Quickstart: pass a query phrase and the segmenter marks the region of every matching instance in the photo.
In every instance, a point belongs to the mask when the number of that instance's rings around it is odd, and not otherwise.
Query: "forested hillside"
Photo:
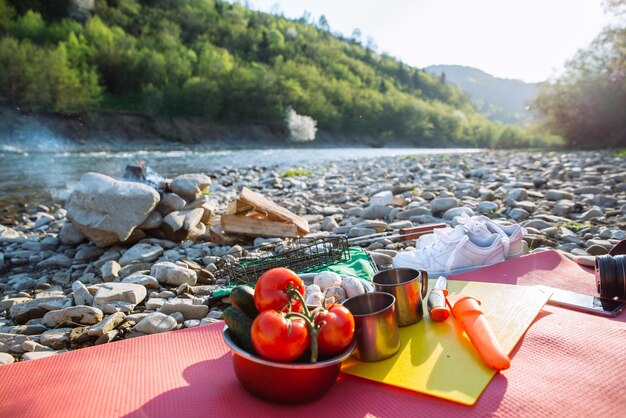
[[[415,145],[538,146],[543,140],[530,137],[519,128],[491,122],[477,112],[466,95],[452,84],[363,46],[357,39],[343,39],[332,34],[327,21],[310,22],[250,11],[239,5],[215,0],[0,0],[0,100],[27,110],[43,110],[69,114],[88,111],[110,110],[169,117],[195,117],[212,122],[232,124],[264,124],[287,137],[286,111],[290,109],[314,119],[319,129],[334,134],[372,137],[380,145],[391,139],[410,139]]]
[[[527,109],[530,103],[536,96],[541,83],[528,83],[521,80],[500,78],[494,76],[476,68],[458,65],[435,65],[427,67],[425,71],[438,76],[444,75],[446,81],[456,84],[467,93],[478,108],[478,110],[492,120],[497,120],[507,123],[521,123],[528,122],[531,118],[531,112]]]

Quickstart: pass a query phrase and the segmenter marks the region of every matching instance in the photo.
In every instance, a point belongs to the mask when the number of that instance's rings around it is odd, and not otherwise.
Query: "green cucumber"
[[[254,351],[251,340],[251,331],[253,320],[245,313],[239,309],[232,307],[228,307],[223,312],[223,318],[230,331],[231,335],[235,341],[240,347],[249,352],[254,353]]]
[[[254,289],[249,286],[245,285],[238,285],[231,290],[230,299],[232,306],[239,309],[248,315],[250,318],[254,319],[259,313],[256,308],[254,302]]]

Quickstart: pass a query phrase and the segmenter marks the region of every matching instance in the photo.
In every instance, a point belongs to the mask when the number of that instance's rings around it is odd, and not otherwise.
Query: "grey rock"
[[[168,315],[159,312],[155,312],[150,314],[144,318],[138,323],[136,324],[135,329],[137,331],[146,334],[152,334],[171,331],[177,327],[177,321],[173,318]]]
[[[40,337],[40,344],[56,349],[61,348],[69,344],[69,335],[73,328],[58,328],[56,329],[50,330],[43,333]]]
[[[162,199],[159,203],[157,207],[157,211],[163,216],[175,211],[179,211],[183,209],[186,205],[185,200],[176,194],[172,193],[165,193]]]
[[[586,252],[594,256],[596,256],[603,255],[608,253],[608,251],[604,246],[598,245],[592,245],[587,248],[586,247]]]
[[[88,245],[82,244],[78,249],[74,257],[74,261],[81,262],[90,261],[96,259],[104,254],[105,250],[96,246],[92,245]]]
[[[59,239],[63,244],[75,246],[83,242],[87,239],[85,235],[77,228],[70,222],[66,222],[62,228],[59,234]]]
[[[581,214],[579,218],[578,219],[582,221],[588,221],[595,218],[602,218],[604,215],[602,211],[598,208],[593,208]]]
[[[182,267],[170,262],[161,262],[153,265],[150,271],[150,275],[156,278],[159,283],[167,285],[178,286],[181,284],[186,283],[192,286],[196,285],[197,279],[196,272],[190,269]]]
[[[72,265],[72,260],[64,254],[58,254],[49,258],[38,263],[38,267],[68,267]]]
[[[101,275],[104,282],[109,282],[114,280],[119,277],[119,272],[121,268],[120,264],[117,262],[112,260],[104,263],[100,269]]]
[[[82,177],[76,188],[67,201],[66,206],[68,219],[86,236],[100,247],[129,239],[136,227],[144,221],[159,201],[159,195],[155,190],[144,184],[134,182],[118,181],[105,175],[94,173],[86,173]]]
[[[35,299],[25,302],[13,305],[10,309],[9,314],[12,319],[19,324],[24,324],[31,319],[37,318],[41,318],[50,310],[59,309],[63,308],[65,304],[69,303],[70,299],[64,296],[49,296]]]
[[[574,194],[578,195],[583,194],[598,194],[603,193],[604,190],[602,188],[595,186],[584,186],[582,187],[577,188],[574,190]]]
[[[106,333],[98,338],[95,342],[94,344],[97,345],[105,344],[115,340],[118,336],[120,332],[117,330],[111,330]]]
[[[4,333],[0,333],[0,352],[11,352],[19,354],[23,352],[22,346],[25,341],[29,341],[30,337],[24,335],[20,335]]]
[[[147,294],[146,288],[142,285],[129,283],[106,283],[99,286],[94,299],[94,306],[99,308],[105,313],[125,312],[126,313],[131,312],[137,304],[144,300]]]
[[[43,318],[42,323],[48,327],[53,328],[62,325],[74,325],[78,324],[83,325],[92,325],[101,321],[103,317],[103,312],[99,309],[89,306],[73,306],[59,310],[51,311],[45,314]]]
[[[527,211],[521,208],[512,208],[508,214],[509,217],[514,220],[518,222],[528,219],[530,215]]]
[[[348,233],[348,236],[352,238],[353,237],[357,237],[369,235],[374,234],[377,232],[376,230],[371,228],[368,228],[352,227]]]
[[[137,262],[152,262],[156,260],[159,256],[163,254],[163,248],[158,245],[143,242],[136,244],[125,252],[121,258],[120,257],[119,264],[122,266]]]
[[[455,217],[460,216],[463,214],[468,214],[466,215],[472,216],[474,215],[474,211],[470,208],[466,207],[457,207],[449,209],[443,214],[442,218],[445,220],[453,220]]]
[[[28,353],[40,352],[45,351],[51,351],[53,350],[49,347],[34,341],[24,341],[24,344],[22,344],[22,350],[26,351]],[[47,330],[45,330],[41,332],[45,332]]]
[[[204,189],[211,185],[211,178],[204,174],[184,174],[173,179],[170,186],[172,191],[188,201],[193,201],[200,198]]]
[[[523,226],[529,228],[534,228],[539,230],[543,230],[551,227],[554,226],[545,221],[538,219],[534,219],[524,223]]]
[[[160,309],[167,300],[167,299],[162,298],[158,297],[151,297],[145,304],[146,309],[151,310],[156,310]]]
[[[521,188],[517,188],[512,190],[506,195],[505,201],[508,202],[522,201],[527,199],[528,198],[528,194],[526,190]]]
[[[392,207],[383,205],[371,205],[366,208],[362,209],[359,216],[364,219],[383,219],[392,211]],[[345,212],[348,213],[348,211]]]
[[[320,229],[323,231],[331,232],[336,228],[339,226],[335,219],[332,217],[326,217],[322,222]]]
[[[552,208],[552,213],[557,216],[565,216],[572,212],[573,211],[575,207],[575,203],[573,201],[564,199],[565,200],[561,200]]]
[[[157,210],[153,210],[148,216],[145,221],[138,226],[139,229],[148,230],[152,229],[156,229],[160,227],[163,221],[163,217]]]
[[[190,299],[180,299],[176,298],[172,300],[166,302],[160,307],[159,311],[166,314],[171,314],[175,312],[180,312],[183,316],[185,320],[194,319],[202,319],[208,314],[209,310],[208,306],[204,305],[194,305]]]
[[[85,285],[80,281],[76,280],[72,285],[72,288],[75,305],[82,305],[91,306],[93,303],[93,296],[89,292]]]
[[[459,202],[456,198],[446,197],[439,197],[441,198],[436,198],[431,201],[430,204],[431,211],[434,216],[437,216],[452,208],[459,206]]]
[[[411,207],[398,213],[396,216],[397,219],[402,220],[407,220],[411,218],[411,217],[425,215],[431,215],[431,211],[429,208],[423,207]]]
[[[478,204],[477,208],[478,212],[483,213],[491,213],[495,211],[499,208],[499,206],[497,202],[489,201],[483,201]]]
[[[100,337],[112,330],[124,321],[127,315],[121,312],[117,312],[110,315],[105,318],[99,323],[90,327],[88,331],[88,335],[93,336]]]
[[[553,201],[557,201],[565,199],[570,200],[574,200],[574,196],[573,193],[568,192],[560,190],[552,189],[547,191],[545,195],[547,200]]]

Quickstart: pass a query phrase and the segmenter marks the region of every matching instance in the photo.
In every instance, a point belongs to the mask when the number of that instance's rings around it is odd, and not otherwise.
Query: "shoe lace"
[[[510,239],[508,236],[500,226],[494,222],[490,220],[485,221],[480,219],[479,217],[470,217],[468,214],[464,213],[457,217],[458,222],[463,225],[467,233],[484,233],[485,231],[491,235],[491,231],[486,227],[485,222],[489,222],[492,227],[501,237],[504,247],[505,254],[508,254],[509,250],[510,243]]]
[[[447,250],[447,245],[452,241],[446,240],[446,233],[439,233],[439,239],[424,248],[423,250],[427,260],[433,260],[437,256]],[[450,274],[452,270],[452,266],[460,250],[470,238],[464,234],[456,244],[446,261],[445,270],[446,275]],[[439,232],[436,229],[435,233]]]

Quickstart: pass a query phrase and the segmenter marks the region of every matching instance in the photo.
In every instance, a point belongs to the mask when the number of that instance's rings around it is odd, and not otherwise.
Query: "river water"
[[[297,168],[310,163],[362,159],[390,156],[452,154],[479,151],[475,149],[374,148],[276,149],[212,150],[204,148],[194,148],[174,150],[152,150],[73,152],[60,150],[41,152],[29,152],[6,147],[0,149],[0,209],[16,203],[36,204],[63,201],[69,194],[84,173],[94,171],[118,178],[122,177],[126,165],[133,164],[143,161],[151,168],[161,175],[170,178],[180,174],[199,172],[209,172],[223,167],[276,166],[287,168]]]

